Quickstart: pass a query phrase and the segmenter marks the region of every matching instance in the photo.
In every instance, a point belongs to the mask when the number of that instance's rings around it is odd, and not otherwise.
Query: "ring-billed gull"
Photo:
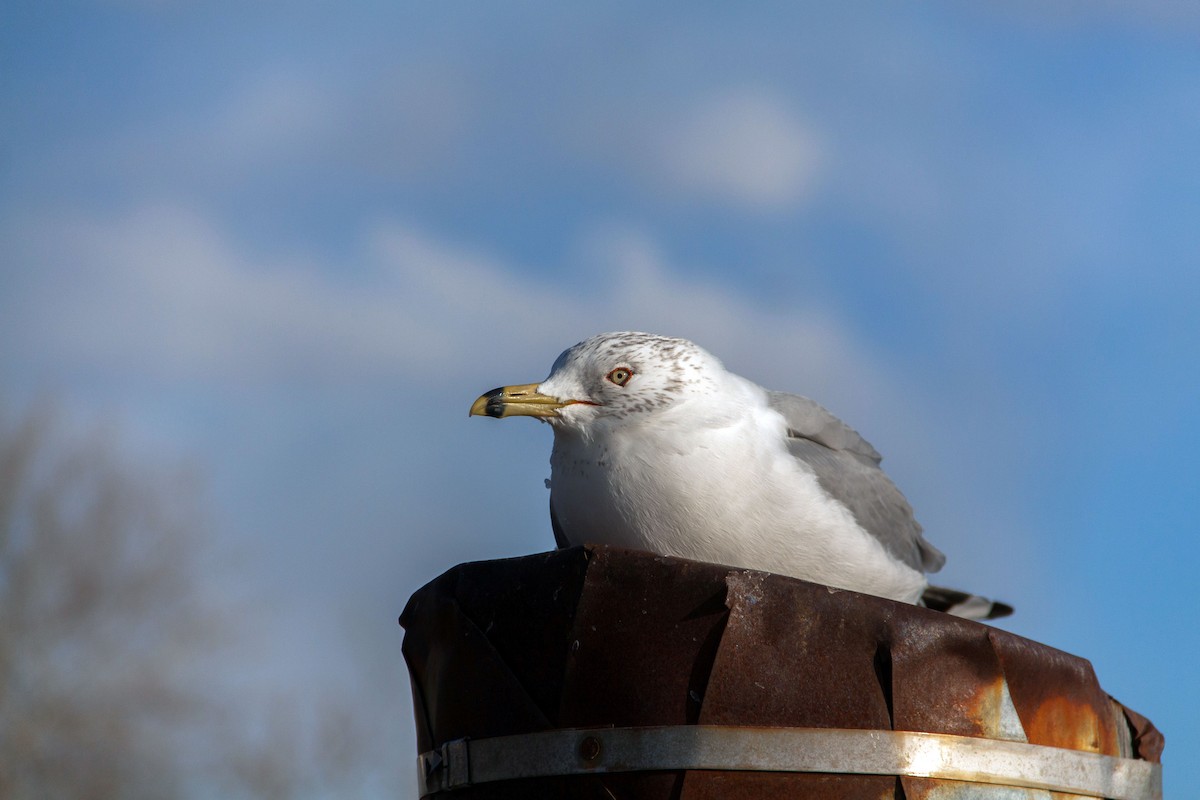
[[[564,546],[594,542],[793,576],[814,582],[936,608],[972,618],[992,618],[1012,612],[1010,607],[962,592],[929,586],[924,573],[940,570],[946,557],[926,540],[905,498],[879,466],[881,457],[865,439],[817,403],[804,397],[765,389],[726,370],[718,359],[688,340],[643,333],[621,332],[598,335],[563,351],[542,383],[500,387],[476,399],[470,413],[495,417],[530,416],[550,424],[555,434],[551,462],[551,517],[557,544]]]

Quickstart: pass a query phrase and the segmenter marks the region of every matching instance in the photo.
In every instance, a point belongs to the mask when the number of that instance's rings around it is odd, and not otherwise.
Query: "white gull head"
[[[555,416],[544,418],[557,429],[584,433],[676,419],[690,418],[694,424],[719,424],[720,418],[733,419],[739,415],[728,395],[746,399],[738,390],[739,379],[726,371],[718,359],[688,340],[635,332],[623,332],[597,335],[564,351],[555,362],[548,378],[536,387],[539,393],[570,401]]]

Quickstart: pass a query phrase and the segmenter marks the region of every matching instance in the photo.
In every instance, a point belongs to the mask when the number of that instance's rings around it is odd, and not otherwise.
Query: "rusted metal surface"
[[[418,747],[423,753],[450,741],[576,727],[683,725],[779,726],[920,731],[1017,741],[1158,761],[1163,739],[1148,721],[1114,702],[1099,687],[1088,661],[989,627],[920,608],[771,575],[591,545],[525,558],[460,565],[416,592],[402,616],[417,719]],[[744,798],[931,798],[986,797],[975,784],[911,777],[766,773],[696,770],[513,780],[455,790],[454,798]],[[1003,797],[1069,797],[1036,790],[999,790]]]

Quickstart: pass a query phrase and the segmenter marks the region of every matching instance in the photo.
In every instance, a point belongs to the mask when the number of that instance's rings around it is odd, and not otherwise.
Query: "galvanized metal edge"
[[[565,729],[518,735],[449,742],[418,757],[421,796],[469,785],[512,779],[622,772],[677,770],[725,770],[909,776],[1048,790],[1116,800],[1162,800],[1161,764],[1068,749],[999,740],[920,732],[848,729],[779,728],[695,725],[650,727]]]

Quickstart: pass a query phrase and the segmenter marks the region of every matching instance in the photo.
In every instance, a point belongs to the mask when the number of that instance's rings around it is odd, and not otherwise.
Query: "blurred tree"
[[[43,408],[18,419],[0,418],[0,798],[106,798],[169,797],[178,793],[181,772],[174,743],[183,721],[205,713],[204,703],[186,681],[189,661],[213,642],[217,628],[202,600],[196,573],[199,518],[195,494],[180,473],[145,475],[122,463],[112,442],[97,432],[80,439],[68,436],[52,410]]]
[[[362,796],[362,779],[385,748],[354,712],[363,702],[313,687],[301,699],[282,693],[269,699],[232,695],[216,673],[237,674],[247,653],[234,647],[239,631],[212,588],[204,542],[205,516],[196,483],[183,470],[138,468],[124,461],[113,435],[74,432],[47,406],[16,418],[0,405],[0,798],[36,800],[224,796],[267,798]],[[394,796],[396,786],[374,787]]]

